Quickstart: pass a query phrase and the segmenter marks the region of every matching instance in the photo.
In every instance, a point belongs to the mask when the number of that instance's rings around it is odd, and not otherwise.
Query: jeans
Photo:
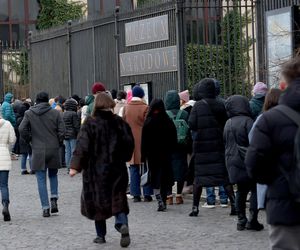
[[[106,221],[104,220],[100,220],[102,221],[95,221],[95,225],[97,236],[101,237],[105,237],[107,231],[106,230]],[[128,219],[126,214],[124,213],[120,213],[116,215],[115,216],[115,226],[116,228],[124,224],[128,225]]]
[[[215,188],[213,187],[208,187],[206,188],[207,200],[207,204],[212,205],[216,204],[215,203],[216,196],[215,195]],[[223,186],[219,186],[219,191],[220,203],[223,204],[227,204],[228,202],[228,197],[225,190]]]
[[[9,203],[9,194],[8,183],[9,171],[0,171],[0,187],[2,198],[2,204],[5,203]]]
[[[32,155],[27,153],[28,154],[22,154],[21,161],[21,170],[24,171],[27,169],[26,166],[27,160],[28,155],[29,157],[29,163],[30,169],[32,169],[31,166]]]
[[[141,179],[140,172],[140,166],[138,165],[130,165],[130,194],[133,196],[141,196],[140,179]],[[143,187],[143,195],[145,196],[149,196],[153,195],[153,190],[151,186],[152,185],[147,185]]]
[[[42,207],[42,209],[48,209],[50,208],[49,203],[47,187],[47,169],[45,170],[39,170],[35,172],[35,173],[37,180],[39,194]],[[49,176],[51,194],[51,198],[58,198],[58,179],[57,175],[58,171],[57,169],[48,169],[48,178]]]
[[[71,139],[67,140],[64,140],[65,150],[65,159],[66,165],[69,170],[70,167],[70,163],[72,155],[75,149],[76,143],[76,139]]]

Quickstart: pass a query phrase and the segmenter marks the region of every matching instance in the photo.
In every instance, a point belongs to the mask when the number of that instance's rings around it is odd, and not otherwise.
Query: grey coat
[[[60,167],[60,159],[59,152],[60,144],[62,144],[64,137],[65,129],[63,120],[60,114],[57,110],[51,108],[48,103],[40,103],[31,108],[26,112],[23,120],[20,125],[19,130],[20,134],[26,141],[31,143],[32,149],[32,169],[36,171],[37,170],[45,170],[45,167],[49,168],[56,169]]]

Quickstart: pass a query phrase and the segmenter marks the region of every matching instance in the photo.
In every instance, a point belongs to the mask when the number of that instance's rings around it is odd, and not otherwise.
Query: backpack
[[[181,119],[181,116],[183,112],[183,110],[179,110],[176,116],[170,111],[167,111],[168,116],[172,119],[176,128],[177,134],[177,140],[179,144],[186,144],[188,140],[189,127],[187,123],[184,119]]]
[[[281,166],[280,170],[288,181],[289,189],[294,198],[294,201],[300,203],[300,114],[296,111],[289,107],[285,105],[279,105],[273,108],[277,110],[283,114],[299,126],[294,140],[294,149],[293,160],[291,164],[291,171],[287,171],[282,167]]]

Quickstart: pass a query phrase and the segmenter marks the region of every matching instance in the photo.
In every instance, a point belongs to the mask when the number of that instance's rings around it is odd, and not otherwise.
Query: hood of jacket
[[[52,109],[48,103],[46,103],[42,102],[44,103],[40,103],[30,108],[31,111],[37,115],[40,116],[46,113]]]
[[[279,104],[283,104],[288,106],[298,111],[300,111],[300,78],[298,78],[284,91],[279,100]]]
[[[85,104],[88,105],[89,105],[93,102],[95,98],[94,95],[89,95],[87,96],[86,96],[85,100]]]
[[[64,104],[64,109],[67,111],[75,111],[76,113],[77,109],[77,103],[75,99],[71,98],[69,98],[69,100],[68,98]]]
[[[166,110],[171,110],[178,109],[176,110],[180,109],[180,98],[178,92],[175,90],[171,90],[167,92],[165,98],[165,104]]]
[[[5,101],[9,103],[11,103],[12,102],[13,94],[9,93],[7,93],[4,98],[4,102]]]
[[[215,83],[214,79],[208,78],[206,78],[202,80],[194,86],[193,91],[194,100],[197,101],[202,100],[200,99],[208,98],[212,99],[216,98],[216,90]]]
[[[225,107],[229,118],[231,118],[235,116],[246,116],[251,117],[252,115],[250,105],[248,100],[246,97],[239,95],[232,95],[234,96],[230,96],[225,102]]]

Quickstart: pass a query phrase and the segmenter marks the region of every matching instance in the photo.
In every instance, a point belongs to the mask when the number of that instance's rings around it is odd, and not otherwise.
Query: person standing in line
[[[15,143],[16,139],[14,129],[10,122],[3,119],[1,109],[1,105],[0,107],[0,188],[1,192],[3,209],[2,212],[4,220],[5,221],[10,221],[11,219],[10,213],[9,210],[9,202],[10,204],[9,194],[8,183],[9,173],[10,169],[11,171],[12,163],[10,155],[10,147]]]
[[[245,158],[245,152],[249,145],[248,135],[253,125],[253,121],[250,107],[248,99],[243,96],[235,95],[230,97],[226,100],[225,105],[229,119],[226,123],[224,130],[225,153],[226,165],[229,174],[230,182],[233,184],[237,184],[236,201],[236,208],[238,216],[237,230],[241,231],[245,229],[259,231],[263,229],[263,225],[258,222],[258,213],[257,200],[256,183],[252,180],[248,176],[244,162]],[[248,192],[251,192],[250,200],[249,221],[246,216],[246,203]]]
[[[185,179],[188,168],[187,156],[188,150],[188,139],[186,144],[182,144],[176,143],[174,150],[172,154],[172,165],[174,181],[178,182],[177,183],[176,202],[177,206],[178,205],[183,203],[182,193]],[[169,116],[172,120],[177,119],[177,115],[179,114],[178,119],[185,120],[188,124],[188,112],[184,111],[185,110],[180,110],[180,98],[178,92],[175,90],[171,90],[166,93],[165,100],[165,104],[167,112]],[[173,199],[172,188],[168,190],[167,205],[173,205]]]
[[[142,163],[141,158],[141,148],[142,130],[148,111],[148,106],[143,99],[145,95],[144,90],[139,86],[135,86],[132,90],[132,98],[130,102],[124,107],[123,112],[123,118],[129,125],[131,127],[135,143],[135,146],[132,158],[129,163],[130,165],[129,169],[130,173],[130,193],[134,198],[134,202],[141,202],[140,172],[140,168]],[[144,202],[150,202],[153,200],[151,196],[154,193],[150,185],[147,185],[143,187]]]
[[[252,114],[253,119],[256,120],[256,119],[261,113],[263,108],[265,97],[267,93],[268,89],[267,85],[262,82],[258,82],[254,85],[253,90],[253,96],[250,101],[250,106]]]
[[[195,85],[193,90],[194,98],[197,101],[193,107],[189,119],[189,125],[193,135],[194,173],[193,200],[192,212],[188,216],[198,216],[199,210],[199,205],[203,187],[224,186],[231,203],[231,215],[235,215],[235,197],[233,189],[229,182],[228,173],[225,164],[225,150],[223,138],[223,132],[225,124],[228,118],[223,104],[216,100],[215,82],[213,78],[205,78]]]
[[[154,99],[151,103],[147,117],[142,130],[142,161],[147,163],[149,169],[151,180],[151,185],[154,190],[155,196],[158,202],[158,207],[157,211],[165,211],[166,207],[167,191],[171,189],[174,183],[173,180],[172,165],[171,158],[174,147],[177,143],[177,134],[175,125],[166,113],[163,101],[160,99]]]
[[[16,120],[14,111],[12,106],[13,96],[11,93],[7,93],[4,98],[4,101],[2,105],[2,115],[3,119],[4,119],[10,122],[13,127],[17,126],[16,125]]]
[[[123,109],[126,104],[126,98],[127,94],[126,92],[121,90],[122,91],[118,91],[117,96],[116,100],[115,98],[116,105],[114,109],[114,113],[120,116],[122,115],[122,113]]]
[[[131,158],[134,147],[134,139],[129,125],[116,115],[112,111],[115,106],[114,100],[106,93],[99,93],[95,99],[94,109],[92,115],[88,117],[82,126],[78,136],[78,141],[71,161],[70,176],[74,177],[77,173],[82,172],[83,185],[81,199],[81,212],[83,216],[95,221],[97,237],[94,239],[94,243],[102,244],[106,242],[105,238],[106,234],[106,220],[112,216],[115,216],[115,229],[121,233],[120,247],[126,247],[130,245],[130,240],[127,214],[128,216],[129,210],[126,193],[128,181],[128,176],[126,162]]]
[[[35,173],[37,180],[39,194],[43,212],[43,217],[50,217],[50,208],[47,187],[47,172],[50,181],[51,199],[51,213],[57,213],[58,211],[57,203],[58,195],[58,180],[57,173],[61,163],[60,160],[60,145],[62,145],[65,133],[65,126],[61,114],[56,110],[51,108],[49,104],[49,98],[48,94],[44,92],[39,92],[36,97],[36,105],[27,110],[19,128],[20,134],[27,143],[31,142],[32,148],[32,169]]]
[[[90,100],[88,101],[86,101],[86,105],[88,105],[87,110],[86,109],[87,114],[91,115],[93,111],[95,97],[96,97],[98,93],[105,92],[106,90],[106,89],[103,83],[101,82],[95,82],[92,87],[92,95],[90,96],[89,97]]]
[[[65,136],[64,140],[65,150],[65,158],[67,169],[68,173],[69,172],[70,166],[70,162],[73,152],[75,149],[77,136],[80,129],[80,121],[77,112],[78,103],[74,99],[70,98],[68,99],[67,99],[64,106],[63,119],[65,126]]]
[[[299,141],[299,127],[296,122],[288,116],[286,112],[283,112],[279,109],[287,106],[288,111],[295,112],[295,119],[300,116],[300,57],[295,57],[284,64],[282,69],[281,74],[288,87],[281,95],[279,101],[279,105],[262,114],[253,130],[253,136],[247,151],[245,162],[249,176],[259,183],[268,185],[266,197],[266,208],[267,222],[269,225],[269,237],[272,250],[281,250],[286,249],[295,250],[299,250],[300,242],[300,203],[298,198],[300,194],[292,191],[291,182],[291,174],[295,172],[299,174],[299,166],[295,160],[295,152],[299,153],[298,145],[294,143]]]

